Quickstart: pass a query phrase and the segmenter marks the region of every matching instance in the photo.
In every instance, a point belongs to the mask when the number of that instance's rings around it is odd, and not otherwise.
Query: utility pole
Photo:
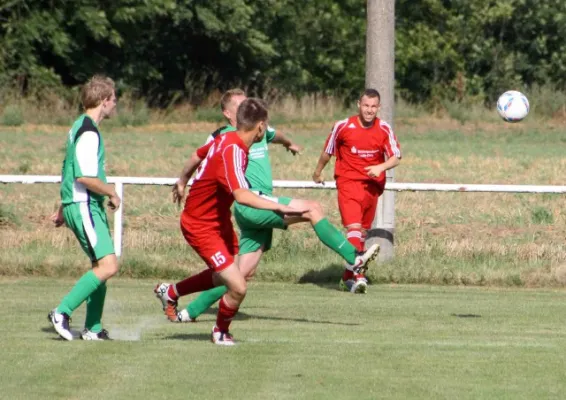
[[[394,64],[395,56],[394,52],[395,44],[395,0],[367,0],[366,69],[366,88],[376,88],[381,94],[381,105],[380,118],[393,126],[394,110]],[[379,197],[378,209],[367,238],[368,245],[378,242],[381,248],[379,260],[384,261],[392,259],[394,255],[395,207],[395,192],[386,190],[383,195]],[[388,170],[385,177],[388,183],[394,181],[394,170]]]

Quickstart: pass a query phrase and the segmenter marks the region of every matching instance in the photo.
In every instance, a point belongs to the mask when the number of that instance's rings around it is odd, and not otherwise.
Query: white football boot
[[[212,331],[211,340],[214,344],[224,346],[233,346],[236,344],[235,343],[232,336],[229,332],[223,332],[219,330],[217,326],[214,326]]]
[[[177,321],[180,322],[196,322],[196,318],[192,318],[189,313],[188,310],[184,309],[177,313]]]
[[[363,294],[367,293],[368,283],[367,278],[362,274],[355,274],[355,275],[350,288],[350,292],[353,293]]]
[[[178,302],[170,298],[168,294],[168,290],[171,284],[167,283],[158,283],[153,290],[156,296],[161,302],[164,313],[171,322],[178,322],[178,313],[177,308]]]
[[[63,313],[58,313],[55,307],[48,315],[48,320],[52,323],[53,327],[60,337],[68,341],[73,341],[73,336],[69,326],[69,322],[70,318],[67,314]]]
[[[104,329],[97,333],[91,331],[85,328],[81,333],[81,337],[83,340],[102,341],[107,341],[114,340],[109,337],[108,332],[108,331]]]
[[[353,265],[349,268],[356,274],[364,273],[367,269],[368,264],[376,258],[378,254],[380,249],[379,244],[376,243],[371,246],[362,254],[357,256]]]

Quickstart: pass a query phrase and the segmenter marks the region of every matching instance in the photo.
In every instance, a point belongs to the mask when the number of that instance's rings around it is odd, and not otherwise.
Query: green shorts
[[[81,202],[64,205],[63,214],[67,226],[72,230],[79,242],[83,250],[93,263],[106,256],[115,253],[112,239],[110,233],[106,213],[102,204]]]
[[[252,208],[235,203],[234,212],[235,219],[241,232],[239,246],[239,254],[241,255],[257,251],[262,245],[264,252],[270,250],[272,243],[273,229],[287,229],[287,225],[282,216],[275,212],[271,211]],[[287,197],[274,197],[263,195],[261,196],[280,204],[289,205],[292,199]]]

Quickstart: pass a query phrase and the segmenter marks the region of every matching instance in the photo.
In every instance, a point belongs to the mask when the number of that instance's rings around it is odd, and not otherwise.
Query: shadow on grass
[[[303,318],[292,318],[272,316],[256,315],[250,314],[243,312],[239,311],[237,315],[234,318],[235,321],[257,320],[276,321],[285,321],[301,323],[312,324],[340,325],[347,326],[357,326],[361,324],[355,323],[350,323],[330,321],[320,320],[315,320]],[[214,317],[217,315],[217,308],[212,308],[205,311],[202,315],[210,315]]]
[[[239,320],[256,320],[279,321],[286,321],[302,323],[313,324],[339,325],[350,326],[356,326],[361,324],[353,323],[348,323],[331,321],[319,320],[315,320],[303,318],[291,318],[271,316],[254,315],[246,314],[248,313],[239,312],[234,319]]]
[[[341,291],[338,285],[341,279],[345,267],[341,264],[331,264],[325,268],[321,270],[311,270],[307,272],[300,277],[298,281],[299,284],[307,284],[305,283],[315,284],[318,286],[331,290]]]
[[[177,334],[165,337],[164,339],[167,340],[181,340],[202,341],[210,341],[211,339],[211,334],[209,333],[193,333],[191,334]]]
[[[51,338],[52,340],[61,341],[66,341],[66,340],[60,337],[56,331],[52,326],[48,326],[50,327],[43,327],[40,329],[42,332],[56,335],[56,336]],[[74,339],[79,339],[81,334],[80,330],[72,329],[70,330],[72,334]]]
[[[481,315],[477,314],[457,314],[453,313],[450,315],[455,317],[462,318],[481,318]]]

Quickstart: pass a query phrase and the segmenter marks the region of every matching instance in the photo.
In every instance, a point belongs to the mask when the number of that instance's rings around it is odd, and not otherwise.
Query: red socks
[[[363,238],[361,229],[359,228],[348,228],[347,234],[347,238],[350,243],[356,248],[356,250],[360,252],[363,251],[363,242],[365,238]]]
[[[347,238],[350,243],[355,247],[358,252],[363,252],[365,245],[365,241],[367,234],[365,230],[363,232],[361,228],[348,228],[347,234]],[[344,282],[350,279],[354,279],[354,274],[352,270],[345,269],[342,278]]]
[[[342,278],[345,283],[346,281],[354,278],[354,272],[347,269],[345,269],[343,273],[343,277]]]
[[[217,317],[216,325],[220,331],[225,332],[229,332],[229,327],[234,317],[238,312],[238,308],[231,308],[227,305],[225,301],[224,295],[219,302],[219,307]]]
[[[175,284],[170,286],[168,292],[169,297],[173,300],[177,300],[179,297],[193,293],[198,292],[205,291],[214,287],[212,278],[213,272],[212,270],[207,268],[207,269],[201,272]]]

